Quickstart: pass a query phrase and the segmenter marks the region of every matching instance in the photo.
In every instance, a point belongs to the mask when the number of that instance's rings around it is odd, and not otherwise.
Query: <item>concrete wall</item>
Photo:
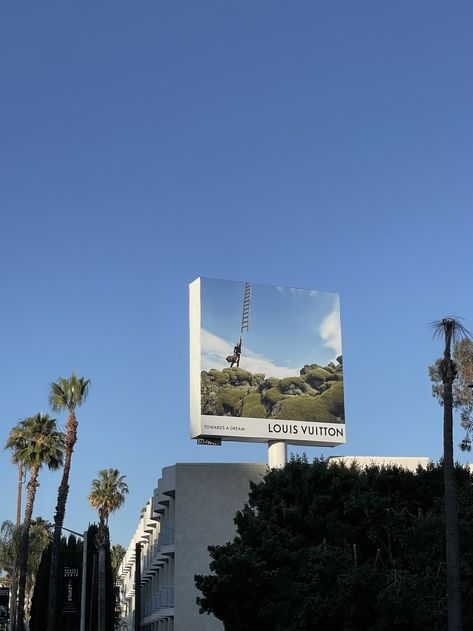
[[[249,489],[249,480],[259,481],[267,470],[266,465],[246,464],[176,464],[176,502],[175,507],[176,529],[175,584],[175,610],[174,627],[175,631],[223,631],[223,625],[212,616],[198,614],[196,599],[200,592],[194,587],[194,574],[208,574],[210,558],[207,547],[214,544],[222,544],[233,539],[235,533],[234,516],[247,500]]]

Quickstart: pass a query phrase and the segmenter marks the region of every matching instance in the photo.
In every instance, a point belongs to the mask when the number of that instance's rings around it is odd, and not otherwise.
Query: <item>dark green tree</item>
[[[97,593],[98,589],[98,550],[95,544],[99,528],[94,523],[88,527],[87,536],[88,543],[87,550],[85,624],[86,631],[94,631],[98,625]],[[48,602],[49,581],[52,545],[49,545],[43,553],[33,594],[30,625],[30,631],[46,631],[48,622],[44,609],[44,603]],[[83,541],[71,536],[67,538],[62,537],[60,543],[59,567],[58,594],[63,594],[64,588],[63,567],[68,566],[78,566],[82,568],[83,556]],[[110,551],[107,546],[105,558],[106,564],[106,579],[107,601],[108,606],[106,631],[114,631],[114,593]],[[80,616],[68,614],[63,611],[62,603],[58,601],[58,606],[56,610],[55,626],[62,631],[79,631],[80,625]]]
[[[233,541],[221,546],[210,546],[212,574],[196,576],[196,585],[203,595],[198,600],[201,613],[211,613],[224,622],[225,631],[406,631],[445,631],[447,618],[443,496],[443,471],[439,465],[414,473],[401,469],[371,467],[365,470],[317,460],[310,464],[303,459],[294,459],[283,469],[270,471],[260,484],[252,484],[248,503],[235,517],[237,535]],[[462,556],[465,570],[464,594],[471,593],[473,586],[473,553],[469,544],[473,535],[473,478],[467,470],[456,469],[463,540]],[[473,605],[468,598],[464,615],[471,628],[473,624]]]

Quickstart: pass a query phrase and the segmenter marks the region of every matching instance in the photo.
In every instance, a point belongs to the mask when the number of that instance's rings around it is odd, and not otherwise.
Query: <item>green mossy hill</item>
[[[344,422],[342,357],[338,357],[338,364],[330,363],[325,366],[314,364],[307,364],[300,371],[300,375],[282,378],[268,377],[261,373],[252,373],[241,368],[225,368],[221,370],[213,369],[201,372],[201,392],[202,414],[207,415],[244,417],[326,422]]]

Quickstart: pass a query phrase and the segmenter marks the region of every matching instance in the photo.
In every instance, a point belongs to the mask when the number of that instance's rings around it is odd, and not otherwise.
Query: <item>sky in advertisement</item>
[[[50,382],[75,372],[92,380],[89,398],[78,411],[78,440],[73,456],[65,526],[81,532],[96,516],[86,499],[99,469],[117,467],[131,488],[124,507],[110,519],[112,541],[127,545],[163,467],[178,462],[267,462],[266,445],[229,443],[219,447],[199,446],[189,439],[189,379],[188,284],[198,277],[248,281],[272,295],[254,294],[250,350],[280,367],[298,370],[323,349],[322,363],[335,358],[338,340],[333,333],[334,295],[340,295],[347,444],[335,448],[289,447],[290,454],[306,452],[309,458],[339,454],[425,456],[438,461],[442,452],[442,410],[432,397],[427,368],[441,353],[441,343],[432,339],[428,323],[449,314],[459,316],[473,330],[473,6],[470,0],[395,0],[320,0],[201,0],[59,3],[47,0],[34,4],[3,2],[0,7],[0,73],[2,78],[0,164],[0,444],[20,418],[47,411]],[[2,489],[0,520],[15,518],[17,471],[7,451],[0,450]],[[34,513],[52,521],[60,475],[44,470],[41,474]],[[216,320],[208,330],[232,346],[239,335],[240,309],[228,306],[235,323],[228,332]],[[270,311],[292,318],[292,340],[270,325]],[[320,292],[321,304],[311,294],[288,296],[273,287],[294,287]],[[303,348],[310,322],[315,323],[314,347]],[[460,463],[473,458],[456,450]],[[455,444],[462,435],[457,418]],[[65,413],[55,416],[64,428]]]
[[[201,326],[202,370],[229,367],[225,358],[233,353],[233,348],[242,334],[242,360],[239,366],[254,373],[263,373],[268,377],[282,377],[298,375],[301,368],[306,364],[326,365],[331,361],[336,362],[336,358],[341,354],[340,303],[338,294],[317,291],[256,284],[251,285],[249,330],[241,334],[243,302],[245,283],[203,278],[201,284],[202,321]]]

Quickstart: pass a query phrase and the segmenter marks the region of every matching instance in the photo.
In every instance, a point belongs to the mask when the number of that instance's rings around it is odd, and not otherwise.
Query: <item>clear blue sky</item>
[[[188,438],[188,283],[199,275],[340,292],[348,445],[323,454],[424,455],[437,460],[441,453],[441,409],[432,398],[426,368],[440,353],[440,343],[432,341],[427,322],[451,314],[465,317],[473,329],[472,269],[473,187],[473,8],[469,0],[323,1],[144,1],[140,2],[2,3],[0,10],[1,137],[0,198],[1,327],[0,332],[0,437],[2,445],[17,419],[47,409],[49,382],[74,371],[93,380],[89,400],[78,412],[79,438],[73,461],[66,526],[81,531],[94,516],[85,499],[98,469],[113,466],[125,474],[131,491],[124,508],[111,519],[112,540],[127,545],[162,467],[180,461],[267,461],[265,445],[227,444],[220,448],[198,447]],[[16,470],[6,452],[0,452],[2,491],[0,520],[15,517]],[[52,519],[60,475],[43,471],[34,514]],[[308,457],[320,455],[321,449],[312,448]]]

